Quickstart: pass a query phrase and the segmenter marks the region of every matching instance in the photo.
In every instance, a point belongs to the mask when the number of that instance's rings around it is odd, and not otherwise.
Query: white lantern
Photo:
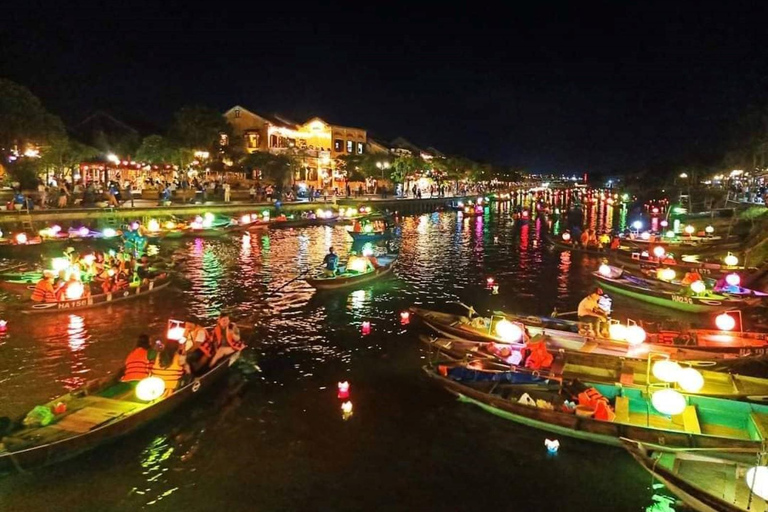
[[[745,481],[754,494],[760,497],[760,498],[768,500],[768,467],[764,466],[756,466],[747,470],[745,477]]]
[[[680,414],[684,411],[687,405],[685,397],[680,393],[673,389],[663,389],[653,393],[651,400],[653,407],[660,413],[670,416]]]
[[[727,284],[731,286],[739,286],[740,284],[740,277],[738,274],[732,273],[727,275],[726,275],[725,279]]]
[[[700,294],[706,291],[706,286],[703,281],[699,280],[696,281],[692,283],[691,283],[690,287],[693,292],[697,294]]]
[[[689,393],[698,393],[703,387],[705,382],[701,373],[694,368],[690,367],[679,370],[677,382],[681,389]]]
[[[714,227],[710,225],[708,225],[705,229],[705,231],[706,233],[711,235],[714,231]]]
[[[666,237],[669,238],[675,238],[676,235],[674,231],[670,230],[666,232]]]
[[[734,317],[726,313],[722,313],[715,318],[715,323],[719,330],[726,331],[730,331],[734,329],[736,325],[736,321]]]
[[[166,385],[164,380],[158,377],[151,376],[140,380],[136,387],[135,392],[137,398],[144,401],[152,401],[162,396],[165,390]]]
[[[677,273],[673,270],[675,269],[668,268],[664,268],[660,270],[659,274],[662,280],[671,281],[675,279]]]
[[[627,328],[626,333],[626,340],[629,344],[634,346],[642,344],[646,338],[646,333],[643,328],[637,325],[632,325]]]
[[[664,248],[660,246],[656,246],[653,250],[653,254],[658,258],[660,258],[664,256],[666,252]]]
[[[640,234],[641,238],[641,239],[645,240],[649,240],[651,235],[650,234],[650,233],[646,231]]]
[[[609,327],[609,335],[611,339],[619,341],[626,341],[627,332],[627,328],[623,324],[617,323],[612,323]]]
[[[692,225],[687,225],[684,229],[685,233],[689,235],[691,235],[694,233],[695,229]]]
[[[728,254],[724,259],[725,264],[729,266],[734,266],[738,265],[738,259],[735,255],[731,254]]]
[[[659,360],[652,365],[652,375],[657,379],[668,383],[677,382],[682,369],[677,362],[668,360]]]
[[[605,264],[601,264],[598,270],[598,271],[601,275],[606,277],[610,277],[611,273],[611,268],[609,265]]]
[[[498,336],[503,340],[507,342],[519,342],[523,335],[523,330],[516,324],[505,319],[501,319],[496,325],[495,330]]]

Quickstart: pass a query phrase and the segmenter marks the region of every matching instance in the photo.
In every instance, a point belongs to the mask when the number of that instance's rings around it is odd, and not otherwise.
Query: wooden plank
[[[697,434],[701,434],[701,430],[700,425],[698,419],[696,408],[694,405],[688,405],[682,414],[683,418],[683,427],[685,431],[690,433]]]
[[[749,413],[753,423],[760,435],[763,440],[768,440],[768,414],[753,412]]]
[[[629,398],[622,396],[617,396],[615,403],[615,422],[621,423],[628,424],[630,423],[629,410]]]

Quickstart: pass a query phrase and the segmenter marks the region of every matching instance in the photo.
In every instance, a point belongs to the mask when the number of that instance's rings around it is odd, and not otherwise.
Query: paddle
[[[268,293],[265,298],[268,298],[275,294],[293,282],[301,278],[309,272],[318,268],[322,268],[325,264],[324,263],[317,267],[311,267],[303,271],[294,278],[288,281],[276,289]]]

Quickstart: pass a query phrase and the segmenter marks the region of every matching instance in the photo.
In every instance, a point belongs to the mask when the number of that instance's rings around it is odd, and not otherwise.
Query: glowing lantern
[[[50,230],[54,235],[57,234],[61,231],[61,227],[58,225],[55,225],[51,226]]]
[[[664,256],[666,252],[664,248],[660,246],[656,246],[653,250],[653,254],[658,258],[660,258]]]
[[[649,240],[650,238],[650,233],[646,231],[641,234],[641,238],[644,240]]]
[[[669,268],[663,268],[658,271],[658,274],[662,280],[669,281],[670,281],[674,280],[676,276],[676,272],[673,269]]]
[[[343,403],[341,407],[342,411],[342,416],[344,420],[346,420],[350,418],[353,414],[353,406],[351,401],[348,401]]]
[[[266,210],[262,212],[262,214],[263,218],[268,219],[269,219],[270,215],[270,212],[267,210]]]
[[[161,397],[165,391],[166,385],[164,380],[158,377],[151,376],[140,380],[136,386],[135,393],[137,398],[144,401],[152,401]]]
[[[523,331],[520,326],[505,319],[502,319],[496,324],[495,329],[497,335],[503,340],[507,342],[517,342],[523,337]]]
[[[657,379],[669,383],[678,381],[682,368],[677,362],[668,360],[660,360],[654,363],[652,367],[652,374]]]
[[[107,227],[109,228],[105,228],[102,232],[102,236],[105,238],[111,238],[115,236],[117,234],[115,229],[111,228]]]
[[[351,263],[348,264],[348,269],[361,273],[366,272],[367,270],[367,260],[363,258],[354,258]]]
[[[722,313],[716,317],[715,321],[716,325],[720,330],[725,331],[730,331],[734,329],[736,325],[736,321],[734,317],[726,313]]]
[[[634,346],[642,344],[646,338],[646,334],[643,328],[637,325],[633,325],[626,328],[626,340],[629,344]]]
[[[523,218],[528,218],[529,214],[530,213],[526,210],[523,210],[522,215]]]
[[[698,393],[703,387],[705,382],[703,377],[699,371],[692,367],[688,367],[681,370],[678,376],[677,382],[681,389],[689,393]]]
[[[754,494],[765,500],[768,500],[768,466],[756,466],[747,470],[745,477],[745,481]]]
[[[67,270],[69,266],[69,259],[61,257],[59,258],[53,258],[52,263],[52,267],[54,271],[59,272],[63,270]]]
[[[705,227],[705,232],[710,235],[714,232],[714,227],[710,225],[709,225]]]
[[[738,258],[734,255],[729,253],[724,259],[725,264],[729,266],[735,266],[739,264]]]
[[[362,332],[363,335],[367,335],[370,334],[371,330],[371,323],[368,321],[363,321],[362,324],[361,328]]]
[[[338,382],[338,392],[337,397],[340,399],[345,399],[349,397],[350,393],[349,391],[350,387],[349,383],[346,381],[342,381],[344,382]]]
[[[611,268],[609,265],[605,264],[601,264],[598,270],[598,272],[602,275],[606,277],[610,277],[611,273]]]
[[[727,275],[726,274],[725,280],[728,285],[733,286],[739,286],[740,284],[740,277],[738,274],[732,273]]]
[[[659,212],[659,208],[657,207],[653,207],[652,209],[652,213],[654,214],[658,214]]]
[[[150,232],[156,232],[160,230],[160,226],[159,222],[155,219],[149,219],[147,227]]]
[[[173,340],[178,341],[182,339],[184,335],[185,331],[184,327],[180,325],[175,325],[169,328],[166,334],[166,338],[169,340]]]
[[[202,227],[207,228],[213,227],[212,226],[213,222],[213,218],[212,217],[208,217],[207,213],[205,218],[204,218],[202,223]]]
[[[88,236],[89,232],[89,230],[87,227],[83,226],[81,226],[78,230],[77,232],[80,237],[84,237]]]
[[[687,404],[684,395],[673,389],[663,389],[653,393],[651,400],[653,407],[660,413],[670,416],[680,414],[685,410]]]
[[[93,254],[87,254],[89,255],[85,255],[82,259],[88,266],[92,265],[95,260],[95,255]]]
[[[7,326],[7,321],[4,320],[0,320],[0,331],[2,331],[6,330]]]
[[[139,228],[139,224],[137,221],[133,221],[130,226],[131,230],[135,231]]]
[[[493,295],[497,295],[499,292],[499,285],[496,284],[492,286],[492,293]]]
[[[690,284],[690,287],[693,292],[697,294],[700,294],[706,291],[706,286],[703,281],[697,280]]]
[[[369,233],[373,232],[373,226],[370,224],[366,224],[363,229],[364,234],[365,233]]]
[[[547,449],[550,454],[554,454],[557,453],[559,448],[560,444],[558,440],[555,440],[545,439],[545,443],[544,443]]]
[[[402,325],[406,325],[409,324],[410,320],[410,313],[407,311],[402,311],[400,314],[400,320]]]
[[[674,231],[673,230],[669,230],[668,232],[667,230],[666,237],[669,238],[675,238],[676,235]]]
[[[571,240],[571,234],[567,232],[566,232],[562,234],[562,239],[567,242]]]
[[[165,224],[165,228],[169,230],[172,230],[176,228],[176,223],[172,221],[167,221]]]
[[[490,287],[494,285],[495,279],[492,277],[488,277],[486,281],[489,288]]]
[[[84,287],[82,283],[78,281],[72,281],[67,284],[66,288],[65,295],[68,300],[76,300],[82,298],[84,291]]]
[[[632,227],[636,230],[641,230],[643,225],[642,222],[638,220],[633,222]]]
[[[660,226],[663,227],[667,227],[668,225],[668,221],[664,220],[660,221]]]
[[[470,212],[470,208],[469,207],[465,207],[463,211],[465,212],[463,213],[468,213]]]
[[[498,243],[499,242],[499,238],[498,236],[494,236],[494,243]]]
[[[460,200],[457,204],[458,208],[462,208],[464,207],[464,203],[461,201]]]
[[[240,219],[241,224],[246,224],[250,223],[250,215],[246,215],[243,215]]]
[[[16,242],[21,245],[27,244],[28,240],[27,234],[23,233],[18,233],[15,237]]]
[[[204,214],[204,219],[207,220],[213,221],[215,217],[213,216],[215,215],[210,212],[208,212]]]
[[[623,324],[617,323],[612,323],[609,327],[609,335],[611,339],[619,341],[625,341],[627,334],[627,328]]]

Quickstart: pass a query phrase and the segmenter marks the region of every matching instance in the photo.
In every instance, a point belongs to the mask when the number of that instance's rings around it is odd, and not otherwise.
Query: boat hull
[[[73,311],[88,309],[107,305],[148,295],[163,289],[170,285],[170,279],[163,279],[154,281],[135,288],[114,293],[94,295],[89,297],[75,300],[69,300],[50,303],[36,303],[29,306],[22,310],[25,314],[67,313]]]
[[[389,264],[376,269],[371,272],[364,274],[348,277],[338,277],[330,279],[306,279],[307,283],[318,290],[333,290],[342,289],[363,284],[390,273],[394,265],[394,261]]]

